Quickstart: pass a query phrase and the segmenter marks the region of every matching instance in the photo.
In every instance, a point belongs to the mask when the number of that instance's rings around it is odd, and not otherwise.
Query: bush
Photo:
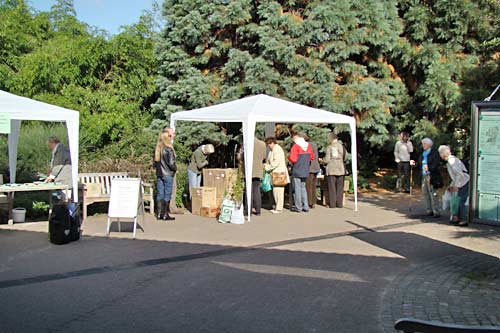
[[[47,173],[50,165],[51,154],[46,145],[47,138],[53,135],[57,136],[64,144],[67,144],[67,131],[64,123],[47,123],[32,121],[26,121],[22,123],[19,137],[18,146],[18,153],[16,175],[16,182],[20,183],[33,181],[37,172]],[[0,172],[4,175],[4,179],[9,179],[8,154],[7,136],[0,136]]]

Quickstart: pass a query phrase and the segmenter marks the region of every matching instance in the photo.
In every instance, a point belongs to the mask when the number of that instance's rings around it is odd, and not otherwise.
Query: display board
[[[500,103],[497,101],[487,102],[476,102],[472,104],[472,136],[471,140],[472,144],[471,151],[472,170],[471,177],[469,221],[477,220],[500,225],[500,115]]]
[[[134,219],[133,236],[135,238],[138,214],[144,214],[142,182],[140,178],[117,178],[111,180],[111,190],[109,207],[108,212],[107,234],[109,234],[112,220],[117,220],[119,229],[120,232],[120,219]]]

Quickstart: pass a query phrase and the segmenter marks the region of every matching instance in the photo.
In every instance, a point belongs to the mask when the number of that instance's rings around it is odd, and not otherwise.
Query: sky
[[[74,0],[75,9],[79,20],[93,26],[106,30],[112,34],[118,34],[120,26],[135,23],[138,19],[144,9],[151,9],[154,0]],[[37,10],[44,11],[50,10],[51,6],[55,3],[55,0],[30,0],[32,6]]]

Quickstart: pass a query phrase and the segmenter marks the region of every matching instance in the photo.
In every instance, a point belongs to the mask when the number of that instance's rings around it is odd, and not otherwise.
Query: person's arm
[[[411,155],[413,153],[414,149],[412,142],[408,140],[407,144],[408,150],[408,151],[410,154]]]
[[[329,163],[332,157],[331,154],[331,149],[329,145],[326,150],[326,152],[325,156],[323,160],[323,162],[325,165]]]
[[[195,162],[199,170],[209,164],[208,160],[205,155],[201,150],[196,150],[194,154]]]
[[[308,151],[310,155],[310,159],[312,162],[315,158],[315,156],[312,148],[310,144],[308,147]]]
[[[291,163],[295,164],[298,160],[298,151],[297,147],[298,147],[295,143],[290,150],[290,155],[288,159]]]
[[[399,155],[399,149],[400,143],[398,142],[400,141],[396,142],[394,150],[394,156],[396,163],[399,163],[400,162]]]
[[[166,156],[166,163],[170,170],[171,170],[174,172],[178,171],[177,170],[176,161],[175,155],[173,150],[167,148],[166,150],[165,148]]]

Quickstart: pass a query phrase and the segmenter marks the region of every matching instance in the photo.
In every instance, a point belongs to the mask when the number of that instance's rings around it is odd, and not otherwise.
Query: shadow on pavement
[[[0,230],[0,297],[8,307],[2,309],[1,331],[36,331],[41,327],[49,331],[71,331],[75,332],[102,331],[195,331],[300,332],[312,330],[322,332],[382,332],[384,324],[379,313],[385,289],[399,273],[438,258],[473,254],[480,260],[488,256],[411,233],[383,231],[390,227],[371,229],[358,225],[358,230],[242,247],[91,237],[84,237],[81,241],[64,246],[55,246],[48,243],[46,234]],[[320,241],[333,241],[346,235],[390,252],[386,256],[295,251],[275,248],[295,244]]]

